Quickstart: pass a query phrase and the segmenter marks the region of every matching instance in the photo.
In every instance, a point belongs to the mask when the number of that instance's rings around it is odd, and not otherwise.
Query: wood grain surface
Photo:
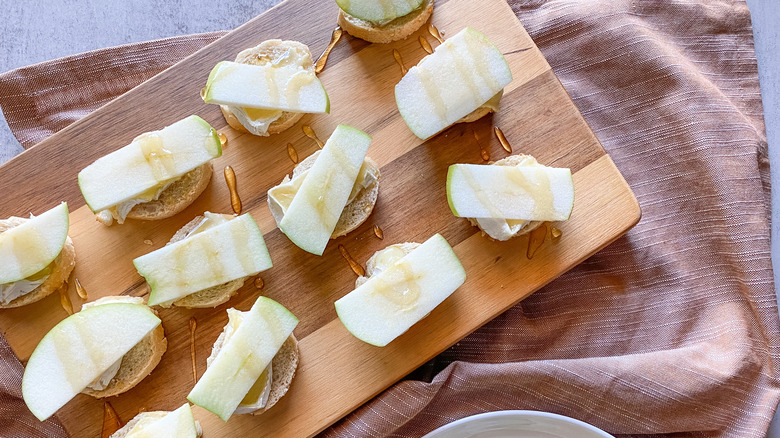
[[[108,295],[146,295],[148,289],[130,261],[164,245],[177,229],[204,211],[231,212],[229,194],[221,171],[227,164],[235,168],[244,209],[255,217],[266,239],[275,267],[262,274],[266,287],[260,292],[249,281],[231,301],[214,309],[160,309],[169,349],[154,372],[134,389],[110,400],[124,422],[144,410],[172,410],[181,405],[192,386],[189,319],[197,318],[196,346],[198,375],[202,375],[211,346],[227,321],[226,308],[248,309],[260,293],[278,301],[298,315],[301,363],[289,392],[278,405],[262,416],[235,416],[226,423],[198,407],[194,411],[207,436],[306,436],[319,432],[460,339],[622,235],[638,221],[641,213],[636,198],[505,1],[438,0],[432,22],[449,37],[468,25],[486,34],[504,53],[515,78],[506,89],[499,113],[470,124],[458,124],[424,143],[414,137],[398,114],[392,90],[402,73],[391,52],[397,48],[408,68],[426,55],[417,38],[424,35],[435,48],[437,43],[424,28],[405,40],[379,46],[346,36],[333,52],[329,64],[320,77],[331,98],[331,115],[309,115],[287,132],[267,138],[238,133],[227,126],[217,106],[204,104],[198,96],[211,68],[220,60],[232,60],[238,51],[275,37],[307,43],[316,57],[327,45],[338,13],[334,1],[288,0],[0,167],[0,217],[41,213],[65,199],[71,211],[71,234],[78,254],[74,275],[87,290],[89,301]],[[109,228],[99,224],[84,203],[75,181],[78,171],[96,159],[129,143],[139,133],[161,128],[191,114],[199,114],[229,138],[222,157],[214,161],[215,175],[207,190],[194,204],[173,218],[155,222],[130,221]],[[296,248],[276,227],[266,202],[266,192],[295,167],[286,150],[291,142],[302,159],[317,150],[316,144],[302,133],[301,126],[309,124],[324,142],[338,123],[352,124],[374,136],[369,155],[381,165],[380,196],[373,214],[357,231],[331,242],[321,258]],[[533,154],[542,164],[573,169],[576,201],[571,219],[555,225],[563,231],[562,238],[546,242],[531,260],[526,258],[527,236],[503,243],[487,240],[464,219],[453,217],[447,205],[445,187],[447,166],[454,163],[482,163],[481,147],[495,160],[508,156],[493,134],[493,125],[501,127],[517,153]],[[355,277],[337,248],[340,243],[362,264],[376,251],[392,243],[424,240],[439,232],[450,242],[466,269],[468,281],[429,316],[384,349],[357,341],[337,320],[333,302],[353,289]],[[26,360],[45,333],[66,316],[56,293],[36,304],[0,312],[0,328],[20,360]],[[103,402],[80,394],[57,414],[73,437],[99,436],[103,412]],[[77,308],[82,304],[71,281],[69,295]],[[373,225],[383,228],[383,241],[374,236]]]

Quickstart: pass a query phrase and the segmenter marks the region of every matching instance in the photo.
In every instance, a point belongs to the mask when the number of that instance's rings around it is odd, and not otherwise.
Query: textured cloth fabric
[[[578,418],[620,436],[763,437],[780,398],[777,374],[780,328],[770,260],[770,187],[766,140],[749,11],[744,1],[678,0],[663,2],[619,0],[509,0],[512,7],[635,192],[644,212],[641,222],[625,236],[480,329],[324,432],[324,436],[416,437],[458,418],[489,411],[517,408],[550,411]],[[0,104],[13,131],[27,148],[217,36],[212,34],[109,49],[0,74]],[[18,400],[19,364],[0,367],[0,400],[10,400],[0,408],[0,436],[34,436],[16,432],[25,413]],[[91,77],[91,68],[106,73],[101,80]],[[0,349],[4,361],[12,360],[7,349]],[[50,430],[39,436],[61,436]]]

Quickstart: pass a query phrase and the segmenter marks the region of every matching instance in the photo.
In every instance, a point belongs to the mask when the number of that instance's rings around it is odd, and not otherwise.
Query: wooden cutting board
[[[199,407],[194,412],[208,436],[307,436],[321,431],[457,341],[622,235],[637,223],[642,213],[632,192],[587,125],[539,51],[504,0],[438,0],[432,22],[448,37],[469,26],[485,33],[504,53],[515,78],[506,89],[499,113],[471,124],[458,124],[425,143],[414,137],[398,114],[392,90],[402,74],[391,52],[396,48],[409,68],[426,55],[417,37],[437,45],[425,27],[406,40],[384,45],[372,45],[346,35],[331,55],[327,68],[320,76],[331,98],[331,115],[309,115],[287,132],[267,138],[241,134],[227,126],[217,106],[204,104],[198,95],[212,67],[220,60],[232,60],[238,51],[272,38],[297,40],[309,45],[316,57],[326,46],[336,22],[337,8],[333,1],[287,0],[0,167],[0,217],[41,213],[63,200],[69,203],[77,261],[74,275],[87,290],[89,301],[108,295],[146,295],[146,287],[130,260],[164,245],[177,229],[205,210],[230,213],[231,207],[222,169],[228,164],[235,169],[245,212],[250,212],[263,230],[275,267],[261,275],[266,284],[261,293],[249,282],[230,302],[215,309],[160,309],[169,349],[154,372],[133,390],[109,400],[125,422],[141,410],[172,410],[182,405],[192,385],[189,320],[196,319],[195,349],[198,376],[202,375],[212,345],[227,320],[225,308],[248,309],[260,293],[281,302],[299,317],[300,367],[288,393],[275,408],[261,416],[235,416],[225,423]],[[139,133],[161,128],[191,114],[199,114],[229,138],[222,157],[213,162],[216,171],[209,187],[195,203],[174,218],[155,222],[130,221],[120,226],[105,227],[97,223],[82,199],[75,180],[78,171],[96,159],[129,143]],[[322,258],[297,249],[276,227],[266,203],[266,192],[294,168],[286,147],[291,142],[301,159],[318,150],[316,144],[302,133],[302,125],[310,125],[324,142],[338,123],[352,124],[374,136],[369,155],[381,165],[380,196],[373,214],[357,231],[330,243]],[[453,217],[447,205],[445,187],[446,169],[452,163],[483,163],[481,148],[495,161],[508,155],[493,134],[493,125],[501,127],[517,153],[533,154],[542,164],[573,169],[576,199],[571,220],[556,224],[563,236],[545,242],[532,259],[526,258],[527,236],[503,243],[487,240],[464,219]],[[342,244],[362,265],[376,251],[392,243],[424,240],[439,232],[450,242],[466,269],[468,281],[420,323],[385,348],[373,347],[354,338],[336,318],[333,302],[353,289],[356,277],[337,249]],[[20,360],[26,360],[45,333],[66,316],[57,293],[25,308],[0,311],[0,328]],[[99,437],[104,402],[80,394],[58,413],[67,431],[74,437]],[[69,296],[77,308],[85,301],[78,298],[71,278]],[[374,225],[382,227],[384,240],[375,237]]]

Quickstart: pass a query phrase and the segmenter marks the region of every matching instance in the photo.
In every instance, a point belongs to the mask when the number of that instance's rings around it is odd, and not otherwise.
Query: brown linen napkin
[[[578,418],[616,434],[652,436],[763,437],[780,398],[777,375],[780,335],[769,248],[770,194],[767,148],[749,13],[744,1],[679,0],[664,2],[618,0],[534,0],[509,2],[634,190],[643,209],[643,220],[627,235],[465,339],[413,374],[414,379],[399,383],[324,432],[324,436],[416,437],[458,418],[491,410],[526,409],[550,411]],[[113,48],[29,67],[0,75],[0,104],[13,131],[27,148],[216,37],[211,34]],[[30,432],[19,435],[24,407],[18,403],[18,371],[15,376],[0,375],[5,399],[16,401],[19,410],[1,411],[0,436],[35,436]],[[91,79],[90,70],[105,71],[103,79]],[[60,436],[50,431],[36,436]],[[72,73],[87,70],[75,79]]]

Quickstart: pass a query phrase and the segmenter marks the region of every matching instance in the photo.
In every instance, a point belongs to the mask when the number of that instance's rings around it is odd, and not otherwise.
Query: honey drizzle
[[[235,172],[231,166],[226,166],[224,172],[224,176],[228,187],[230,192],[230,196],[231,204],[233,210],[235,214],[240,214],[242,210],[242,203],[237,191],[237,184]]]
[[[66,281],[58,290],[60,295],[60,299],[61,305],[68,315],[73,315],[74,313],[73,305],[68,292],[68,285]]]
[[[200,97],[203,99],[205,99],[206,91],[206,87],[203,87],[200,92]]]
[[[75,281],[76,290],[78,295],[81,299],[85,300],[88,298],[87,293],[85,289],[81,284],[78,278],[76,278]]]
[[[288,143],[287,146],[287,151],[289,156],[293,163],[297,164],[299,160],[299,158],[297,152],[292,143]]]
[[[429,33],[437,40],[438,40],[440,44],[444,42],[444,41],[441,34],[436,26],[432,24],[429,24],[428,29]]]
[[[197,378],[196,355],[195,337],[195,333],[197,326],[197,321],[194,316],[189,319],[190,337],[190,349],[192,369],[193,378],[193,382],[197,384]]]
[[[104,404],[104,415],[102,429],[101,434],[101,438],[108,438],[121,428],[123,425],[118,415],[113,407],[107,400]]]
[[[480,154],[483,160],[483,161],[488,162],[490,161],[490,156],[487,150],[484,149],[479,139],[479,137],[475,130],[472,130],[473,134],[474,137],[477,144],[480,149]]]
[[[506,152],[511,154],[512,152],[512,148],[505,136],[503,132],[498,126],[494,127],[494,131],[502,146]]]
[[[320,149],[324,148],[324,143],[319,139],[313,129],[308,125],[303,125],[302,128],[303,133],[309,138],[315,141]]]
[[[550,229],[552,239],[555,239],[553,240],[560,238],[562,234],[562,231],[559,229],[555,227],[551,227],[551,231]]]
[[[419,42],[422,48],[429,54],[433,54],[433,48],[425,37],[421,35],[420,37],[419,35]]]
[[[315,73],[319,74],[324,70],[330,53],[340,40],[343,34],[343,31],[339,25],[333,30],[330,42],[328,46],[317,60],[315,64]]]
[[[359,276],[366,276],[365,270],[360,264],[355,261],[344,246],[340,244],[338,247],[343,257],[348,263],[355,274]]]
[[[536,252],[542,245],[545,241],[548,233],[548,224],[545,222],[540,225],[540,226],[533,230],[529,234],[527,252],[526,256],[529,260],[532,259]]]
[[[401,69],[402,75],[406,75],[408,71],[404,64],[403,60],[400,53],[397,49],[393,49],[393,56],[400,67]]]
[[[218,135],[221,145],[223,148],[227,146],[228,142],[227,136],[223,133],[219,133],[219,135]]]
[[[378,225],[374,225],[373,229],[376,236],[378,238],[381,240],[383,239],[383,231]]]
[[[262,290],[264,287],[264,281],[262,277],[258,275],[255,279],[254,282],[254,287],[258,290]]]

